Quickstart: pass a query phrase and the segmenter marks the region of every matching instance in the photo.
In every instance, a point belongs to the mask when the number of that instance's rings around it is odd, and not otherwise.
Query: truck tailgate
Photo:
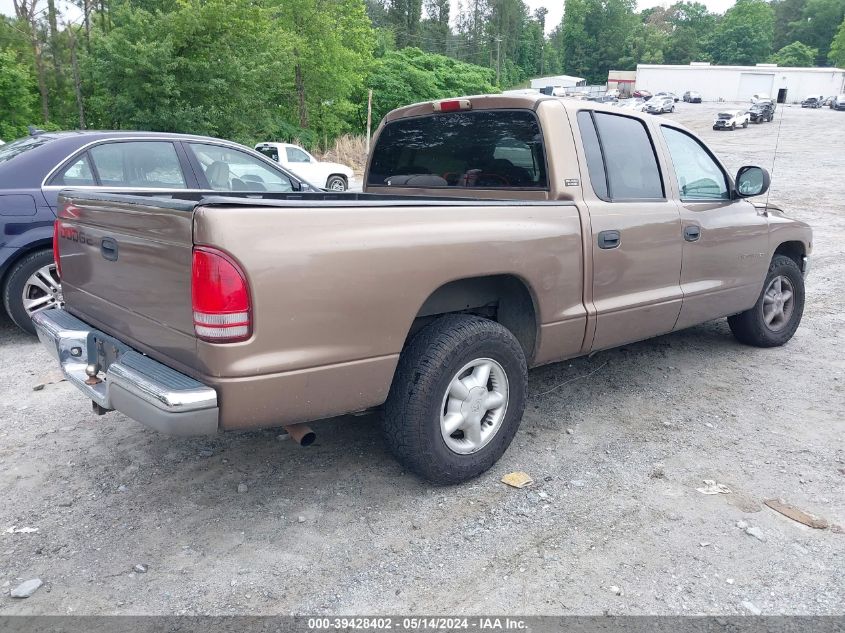
[[[191,301],[192,216],[193,204],[160,198],[146,199],[109,196],[101,200],[89,193],[76,199],[71,191],[60,196],[57,232],[61,267],[61,278],[67,310],[100,329],[150,355],[186,368],[196,368],[196,341],[193,329]]]

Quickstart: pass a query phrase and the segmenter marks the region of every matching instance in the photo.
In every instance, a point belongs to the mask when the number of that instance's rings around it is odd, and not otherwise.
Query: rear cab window
[[[535,114],[528,110],[483,110],[465,112],[437,114],[398,120],[387,124],[380,134],[374,149],[367,180],[369,186],[439,188],[530,189],[548,189],[545,149],[541,131]]]

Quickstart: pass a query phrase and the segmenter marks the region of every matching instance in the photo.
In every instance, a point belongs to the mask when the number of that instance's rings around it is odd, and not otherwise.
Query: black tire
[[[743,122],[742,126],[743,128],[747,128],[748,126],[748,122],[747,120]]]
[[[13,265],[8,274],[3,289],[3,302],[7,313],[13,322],[21,329],[30,334],[35,334],[35,330],[30,317],[23,305],[23,293],[26,282],[36,271],[52,263],[53,259],[52,250],[40,250],[27,255]]]
[[[731,127],[731,131],[735,131],[736,130],[736,126],[735,122],[733,122]]]
[[[348,182],[347,184],[346,178],[340,175],[332,175],[327,179],[326,188],[333,191],[346,191],[348,187]]]
[[[415,335],[402,353],[385,407],[383,419],[383,430],[387,445],[398,461],[411,471],[435,484],[457,484],[473,478],[488,470],[502,455],[510,444],[519,427],[523,415],[527,385],[527,367],[522,348],[511,332],[496,322],[469,315],[447,315],[426,326]],[[508,385],[507,407],[498,430],[483,447],[473,453],[459,454],[448,447],[441,432],[441,418],[444,400],[452,380],[468,362],[485,358],[494,359],[504,371]]]
[[[805,300],[805,292],[803,276],[798,266],[794,260],[786,256],[776,255],[772,260],[768,273],[759,297],[754,306],[745,312],[729,317],[728,321],[730,328],[736,339],[745,344],[760,347],[774,347],[783,345],[791,339],[800,324],[803,312]],[[774,332],[765,322],[763,316],[763,304],[765,292],[772,280],[779,276],[786,277],[792,286],[794,302],[790,318],[782,328]]]

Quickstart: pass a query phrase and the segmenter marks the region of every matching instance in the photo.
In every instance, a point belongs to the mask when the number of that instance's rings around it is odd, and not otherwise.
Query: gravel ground
[[[74,388],[55,380],[55,364],[34,340],[0,322],[0,579],[0,614],[460,613],[579,614],[842,614],[845,609],[845,534],[835,529],[812,530],[761,505],[776,496],[838,525],[845,525],[845,481],[843,325],[845,321],[845,217],[841,189],[845,168],[845,112],[780,108],[775,122],[719,134],[709,127],[718,105],[680,105],[673,117],[699,131],[733,170],[746,163],[770,167],[777,134],[781,130],[771,200],[814,226],[816,243],[804,323],[786,348],[763,350],[734,343],[724,320],[597,355],[531,371],[529,403],[520,433],[502,460],[487,474],[461,487],[435,488],[403,472],[386,452],[373,415],[317,423],[318,444],[304,450],[270,432],[225,435],[209,439],[167,439],[115,413],[97,418]],[[515,469],[529,472],[537,483],[529,489],[508,489],[499,478]],[[8,590],[36,576],[45,583],[29,599],[12,599]],[[732,493],[708,496],[696,491],[707,478],[726,485]],[[12,526],[38,532],[7,533]]]

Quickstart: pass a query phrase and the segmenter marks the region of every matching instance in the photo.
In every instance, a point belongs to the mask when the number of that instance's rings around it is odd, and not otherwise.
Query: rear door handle
[[[694,242],[699,239],[701,234],[701,230],[699,226],[695,225],[687,225],[684,229],[684,239],[689,242]]]
[[[612,249],[616,248],[620,245],[621,241],[620,231],[616,230],[605,230],[598,233],[598,246],[602,249]]]

